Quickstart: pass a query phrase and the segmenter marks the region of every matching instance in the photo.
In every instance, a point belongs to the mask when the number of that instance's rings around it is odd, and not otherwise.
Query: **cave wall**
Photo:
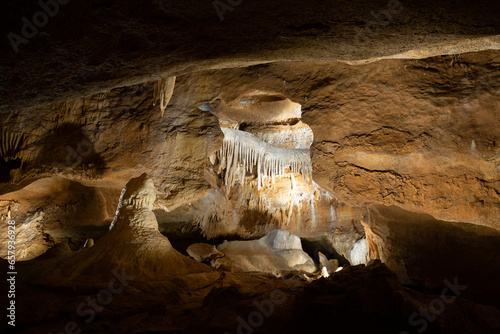
[[[276,63],[243,68],[203,72],[213,84],[213,101],[219,99],[230,101],[255,90],[279,93],[302,105],[302,121],[313,129],[314,141],[311,148],[314,180],[342,202],[355,206],[362,206],[368,203],[396,205],[410,211],[432,214],[437,219],[478,224],[499,228],[500,206],[500,163],[499,84],[500,80],[499,54],[495,50],[454,56],[443,56],[420,60],[385,60],[374,63],[353,66],[337,62],[310,62]]]
[[[16,248],[18,259],[29,259],[39,255],[58,242],[67,242],[75,249],[82,247],[87,235],[96,238],[102,235],[101,226],[108,226],[116,209],[121,190],[130,178],[146,172],[152,176],[158,189],[157,209],[168,211],[197,200],[209,193],[211,188],[204,176],[204,168],[208,157],[220,147],[223,136],[216,117],[195,107],[199,91],[189,89],[193,86],[180,78],[177,83],[177,95],[173,96],[168,112],[162,118],[158,105],[153,107],[153,84],[117,88],[108,93],[61,103],[55,103],[35,108],[21,109],[13,113],[0,113],[1,129],[8,134],[18,134],[20,141],[2,141],[3,144],[15,143],[4,158],[21,160],[21,164],[5,173],[9,182],[0,183],[0,212],[2,221],[6,220],[9,212],[15,221],[21,223],[17,238],[18,243],[24,246]],[[7,224],[2,224],[2,255],[7,252]]]
[[[115,1],[88,0],[83,3],[72,1],[60,6],[58,12],[15,48],[7,37],[0,40],[0,97],[2,110],[13,110],[106,92],[117,87],[141,84],[169,75],[178,75],[204,69],[232,67],[272,61],[289,60],[330,60],[357,61],[376,60],[384,57],[423,58],[446,54],[454,54],[499,48],[498,1],[431,1],[368,0],[354,1],[343,0],[305,2],[300,0],[274,1],[257,0],[242,2],[219,16],[212,2],[156,0],[139,2],[131,0]],[[34,14],[41,11],[38,1],[22,0],[8,3],[1,15],[0,26],[2,37],[12,33],[22,37],[23,17],[31,21]]]
[[[420,60],[386,60],[365,64],[351,65],[340,62],[281,62],[247,67],[200,71],[177,77],[173,96],[164,116],[160,115],[159,106],[153,106],[153,83],[119,88],[104,94],[0,114],[2,129],[22,137],[12,154],[23,162],[10,173],[12,183],[1,185],[2,200],[16,201],[9,193],[20,189],[39,178],[57,176],[76,181],[83,186],[119,190],[129,178],[147,171],[157,183],[158,193],[157,211],[171,210],[201,199],[213,189],[213,176],[207,174],[208,157],[221,147],[222,135],[218,118],[210,112],[196,108],[206,103],[217,105],[222,101],[229,105],[243,96],[260,91],[302,104],[302,121],[312,129],[314,137],[311,150],[314,181],[337,198],[343,211],[336,208],[335,217],[346,217],[339,230],[322,223],[318,233],[333,233],[344,255],[349,254],[349,248],[364,232],[357,231],[364,214],[362,208],[369,203],[397,206],[409,211],[429,214],[440,220],[472,223],[498,228],[500,212],[499,189],[499,154],[498,51],[486,51],[456,56],[443,56]],[[249,236],[262,229],[260,212],[250,219],[256,226],[242,220],[242,235]],[[197,219],[183,210],[177,222],[192,223]],[[20,221],[42,208],[31,208],[16,218]],[[279,129],[282,124],[267,124],[267,134]],[[99,218],[89,224],[104,225],[106,220]],[[246,128],[257,134],[260,130],[247,123]],[[325,219],[331,216],[330,210],[323,210]],[[299,225],[295,232],[308,231]],[[245,214],[236,214],[237,220]]]
[[[399,206],[411,211],[428,213],[441,220],[462,221],[499,228],[500,206],[500,146],[499,58],[497,53],[464,54],[455,58],[434,58],[423,61],[397,62],[390,61],[376,66],[359,67],[354,70],[359,74],[345,79],[342,73],[330,73],[328,80],[304,106],[304,121],[311,126],[315,135],[312,154],[316,181],[344,201],[354,205],[370,202]]]
[[[22,161],[22,166],[12,171],[11,181],[18,186],[2,184],[3,192],[7,192],[31,182],[36,178],[58,175],[90,185],[101,184],[119,189],[132,176],[145,172],[150,173],[158,183],[160,205],[169,210],[202,197],[210,188],[202,173],[206,158],[218,149],[222,141],[222,133],[219,129],[217,119],[211,114],[193,107],[200,92],[190,89],[191,83],[179,80],[176,93],[173,97],[167,114],[161,118],[158,106],[153,106],[153,84],[118,88],[106,94],[100,94],[87,98],[21,110],[15,113],[2,113],[0,117],[2,128],[23,135],[22,145],[17,146],[14,156]]]
[[[401,282],[411,285],[424,286],[431,290],[443,288],[445,280],[458,280],[462,286],[465,286],[464,297],[473,299],[482,303],[499,306],[498,299],[500,292],[497,282],[499,271],[498,265],[500,258],[497,251],[500,245],[500,231],[488,227],[459,222],[444,222],[426,214],[417,214],[393,206],[369,205],[362,223],[365,227],[370,257],[380,259],[395,272]]]

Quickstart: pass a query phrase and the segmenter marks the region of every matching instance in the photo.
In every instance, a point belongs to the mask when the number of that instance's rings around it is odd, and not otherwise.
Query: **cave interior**
[[[116,1],[22,0],[6,4],[0,15],[3,37],[0,57],[0,261],[4,273],[2,333],[325,333],[500,333],[500,3],[496,1],[363,0],[353,1],[244,0],[199,1]]]

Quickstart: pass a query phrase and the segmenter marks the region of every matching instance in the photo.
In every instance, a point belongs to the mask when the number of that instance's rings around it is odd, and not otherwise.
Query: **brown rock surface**
[[[224,253],[217,250],[216,246],[208,244],[202,243],[196,243],[189,246],[186,251],[191,257],[197,261],[201,262],[215,260],[220,257],[224,257]]]
[[[500,246],[500,232],[491,228],[464,223],[456,223],[440,221],[429,215],[412,213],[396,207],[388,207],[376,205],[369,207],[369,212],[364,223],[371,258],[382,260],[395,273],[402,282],[434,289],[443,288],[445,280],[451,281],[456,279],[467,288],[463,291],[463,296],[485,304],[493,305],[499,307],[500,288],[497,283],[500,272],[498,265],[500,261],[498,250]]]
[[[184,204],[192,203],[208,194],[218,181],[205,170],[207,158],[219,148],[222,138],[217,118],[209,112],[195,108],[205,103],[215,103],[219,100],[230,106],[257,90],[268,96],[283,96],[302,104],[302,121],[312,129],[314,136],[312,149],[313,179],[339,199],[345,209],[335,208],[335,215],[340,217],[346,214],[349,206],[363,207],[367,203],[395,205],[410,211],[430,214],[441,220],[474,223],[498,228],[500,212],[499,188],[499,148],[498,85],[499,79],[498,52],[489,51],[458,56],[437,57],[424,60],[387,60],[355,66],[334,62],[275,63],[251,67],[197,72],[178,77],[172,99],[164,117],[152,106],[153,84],[116,89],[109,93],[67,103],[20,110],[15,114],[1,113],[2,126],[14,133],[23,133],[24,138],[14,154],[22,160],[22,168],[12,170],[12,180],[19,185],[1,185],[3,194],[19,189],[36,178],[56,175],[77,181],[83,185],[116,192],[129,178],[141,172],[151,173],[159,190],[157,208],[172,210]],[[226,223],[222,226],[210,225],[218,232],[260,236],[279,226],[262,227],[260,222],[268,217],[264,210],[252,213],[250,209],[236,214],[236,225],[247,224],[243,230]],[[291,232],[306,236],[306,232],[331,233],[332,228],[337,238],[347,234],[349,243],[335,242],[345,256],[357,238],[348,231],[334,231],[329,204],[318,208],[318,219],[324,221],[311,230],[311,222],[291,228]],[[273,131],[300,130],[299,123],[257,124],[246,123],[245,130],[272,141]],[[243,192],[236,189],[231,206],[225,198],[222,210],[232,214],[245,206]],[[361,214],[347,215],[348,225],[359,224]],[[281,206],[289,199],[272,195],[268,196]],[[91,152],[79,159],[67,152],[78,152],[79,144],[81,152]],[[184,225],[200,218],[182,214]],[[104,225],[103,219],[96,216],[91,224]],[[41,119],[30,117],[34,111],[43,115]],[[25,221],[26,215],[21,214],[15,219]],[[271,98],[256,103],[273,103]],[[3,195],[5,199],[16,200],[13,196]],[[84,147],[89,142],[93,149]],[[273,209],[271,216],[279,213]]]
[[[321,62],[276,63],[256,66],[251,68],[210,71],[210,80],[221,90],[214,91],[212,100],[232,101],[256,89],[283,94],[293,101],[302,104],[302,121],[313,129],[314,141],[312,146],[313,178],[321,186],[348,205],[359,206],[373,202],[388,205],[397,205],[407,210],[431,214],[439,219],[485,225],[497,228],[500,215],[500,162],[499,158],[500,124],[498,93],[500,78],[498,52],[492,51],[417,60],[386,60],[364,65],[352,66],[335,62]]]
[[[402,287],[398,280],[438,294],[446,280],[457,280],[467,286],[461,295],[499,308],[498,282],[500,211],[500,34],[498,1],[324,1],[232,1],[229,12],[217,13],[213,2],[133,1],[85,1],[58,5],[57,12],[17,49],[8,43],[13,33],[22,33],[21,18],[30,20],[43,3],[23,0],[6,4],[0,14],[0,62],[0,224],[0,256],[5,257],[8,240],[4,222],[12,217],[16,222],[16,254],[20,271],[22,327],[28,333],[63,329],[69,319],[83,322],[76,309],[109,282],[112,271],[122,269],[136,279],[86,330],[93,332],[224,332],[237,330],[243,316],[254,313],[256,301],[272,300],[272,288],[285,290],[286,300],[258,331],[263,333],[324,331],[325,327],[347,332],[422,332],[412,325],[411,316],[443,297],[424,295]],[[307,284],[294,279],[276,280],[260,275],[220,274],[180,254],[160,231],[156,218],[162,221],[161,231],[185,237],[187,231],[210,237],[224,236],[256,238],[278,227],[307,238],[312,257],[327,247],[341,262],[364,263],[367,256],[383,260],[396,276],[379,263],[365,267],[354,266],[302,289]],[[497,310],[455,298],[427,327],[434,332],[499,333]],[[255,135],[254,150],[267,159],[262,170],[246,169],[249,149],[233,165],[222,163],[223,134],[221,126]],[[111,221],[121,188],[132,178],[124,190],[110,231],[102,236]],[[260,182],[261,176],[282,175],[270,184]],[[88,238],[97,239],[93,247],[80,249]],[[235,145],[223,155],[233,156]]]
[[[425,61],[398,62],[388,61],[375,70],[374,64],[358,67],[360,76],[353,82],[339,73],[329,73],[332,83],[320,89],[316,98],[310,98],[304,108],[304,121],[311,126],[315,135],[313,154],[314,177],[317,182],[338,197],[340,201],[355,205],[373,202],[389,205],[397,205],[408,210],[432,214],[438,219],[469,222],[499,228],[500,214],[500,129],[499,79],[498,53],[466,54],[453,60],[435,58]]]
[[[19,45],[19,53],[15,53],[7,38],[2,39],[0,58],[0,100],[4,101],[2,109],[11,110],[105,92],[117,87],[134,85],[196,70],[227,67],[281,60],[340,60],[349,61],[396,57],[422,58],[445,54],[453,54],[499,48],[498,1],[490,0],[478,4],[471,1],[383,1],[375,3],[371,1],[304,2],[299,0],[288,1],[248,1],[225,13],[222,23],[211,2],[175,2],[167,0],[146,1],[138,5],[136,1],[110,1],[103,5],[102,1],[92,0],[83,4],[74,2],[61,6],[58,14],[25,44]],[[17,1],[8,4],[2,15],[2,37],[10,33],[21,34],[23,16],[30,18],[41,8],[33,2]]]

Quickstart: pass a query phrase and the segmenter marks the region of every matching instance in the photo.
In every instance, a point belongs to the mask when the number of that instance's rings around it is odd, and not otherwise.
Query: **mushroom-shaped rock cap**
[[[123,190],[121,195],[119,207],[132,206],[137,209],[142,209],[140,208],[151,210],[153,209],[153,204],[156,199],[156,192],[153,180],[145,173],[139,177],[131,179],[126,185]]]
[[[155,217],[152,211],[154,202],[156,199],[156,191],[153,180],[145,173],[139,177],[131,179],[125,186],[122,191],[114,220],[111,224],[110,230],[120,226],[124,228],[128,227],[132,228],[136,227],[158,229],[158,225]]]

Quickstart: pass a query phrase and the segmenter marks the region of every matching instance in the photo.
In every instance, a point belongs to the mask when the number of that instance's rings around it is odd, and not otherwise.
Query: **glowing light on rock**
[[[329,278],[328,277],[330,276],[326,267],[323,266],[321,270],[321,277]],[[338,269],[337,270],[338,272]]]
[[[288,149],[275,147],[261,140],[252,134],[234,129],[222,128],[224,135],[223,147],[217,154],[220,161],[220,171],[226,170],[225,185],[232,186],[238,179],[243,181],[246,172],[252,173],[255,165],[258,178],[258,189],[262,188],[269,180],[272,184],[275,178],[284,176],[286,167],[291,169],[292,173],[300,173],[306,182],[311,183],[312,167],[309,151],[308,149]]]

